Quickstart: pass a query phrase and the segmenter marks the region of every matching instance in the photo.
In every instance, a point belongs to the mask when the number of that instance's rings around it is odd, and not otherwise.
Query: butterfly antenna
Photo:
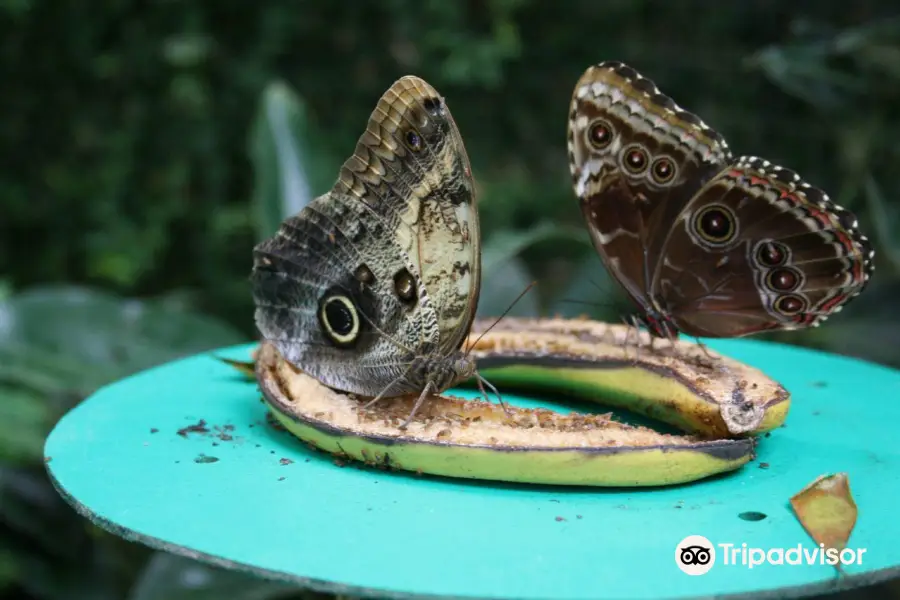
[[[358,413],[369,409],[373,405],[383,398],[394,385],[406,377],[412,369],[412,363],[410,363],[406,370],[393,380],[373,399],[361,407]]]
[[[565,303],[576,304],[588,306],[596,308],[605,308],[612,309],[617,306],[613,303],[594,302],[582,300],[566,299],[561,299],[560,302]]]
[[[411,349],[385,332],[375,324],[373,320],[360,309],[359,313],[374,330],[396,346],[414,355],[415,355],[415,351]]]
[[[480,340],[498,324],[527,293],[529,291],[536,285],[537,281],[532,281],[497,319],[477,338],[475,342],[470,345],[465,352],[465,356],[468,356],[469,352],[477,345]]]

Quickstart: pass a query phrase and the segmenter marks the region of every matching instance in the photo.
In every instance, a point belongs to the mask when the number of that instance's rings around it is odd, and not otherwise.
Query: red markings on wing
[[[847,298],[847,294],[840,294],[824,303],[819,307],[821,311],[831,312],[835,307],[843,302]]]

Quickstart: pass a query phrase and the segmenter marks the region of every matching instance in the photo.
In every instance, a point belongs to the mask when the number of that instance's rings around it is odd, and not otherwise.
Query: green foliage
[[[247,282],[253,244],[335,181],[338,167],[351,152],[376,99],[395,78],[410,72],[425,77],[446,96],[464,136],[478,183],[484,242],[484,282],[479,315],[499,315],[533,280],[538,283],[510,311],[516,315],[559,313],[616,320],[630,308],[590,246],[571,188],[566,159],[565,128],[569,98],[576,78],[592,62],[615,58],[632,64],[726,136],[736,153],[761,155],[795,169],[856,213],[878,247],[871,289],[820,330],[768,337],[900,365],[900,203],[900,181],[894,176],[900,146],[900,23],[887,0],[868,0],[848,11],[846,2],[741,2],[712,11],[701,0],[546,3],[535,0],[441,1],[357,3],[222,0],[216,3],[97,0],[88,11],[76,0],[0,2],[0,63],[5,72],[0,129],[6,168],[0,171],[0,504],[0,596],[45,599],[311,598],[293,588],[159,554],[101,533],[73,513],[48,483],[40,460],[44,437],[59,417],[101,384],[176,357],[249,339],[255,334]]]

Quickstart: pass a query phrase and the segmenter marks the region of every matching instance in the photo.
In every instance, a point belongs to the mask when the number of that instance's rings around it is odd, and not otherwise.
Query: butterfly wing
[[[481,267],[481,242],[474,181],[468,157],[458,128],[444,100],[434,88],[420,78],[410,76],[398,80],[379,101],[353,156],[343,166],[333,192],[357,198],[371,208],[392,232],[413,264],[414,274],[424,287],[425,293],[437,313],[437,349],[442,355],[457,350],[465,339],[475,315],[480,289]]]
[[[411,306],[397,295],[395,281],[398,272],[410,273],[411,264],[404,261],[405,253],[384,224],[373,216],[371,210],[357,199],[329,192],[317,198],[296,215],[285,220],[273,237],[255,247],[251,281],[257,327],[264,338],[273,342],[285,359],[329,387],[366,396],[376,395],[404,373],[423,333],[436,327],[435,315],[420,304]]]
[[[577,82],[572,99],[568,127],[568,151],[573,184],[595,248],[608,269],[635,301],[647,310],[652,299],[647,294],[651,282],[653,266],[659,257],[666,230],[706,180],[722,169],[732,159],[725,140],[696,116],[682,109],[657,89],[653,82],[620,62],[608,61],[588,68]]]
[[[864,290],[874,269],[872,260],[874,252],[867,238],[860,233],[855,215],[833,203],[824,191],[809,184],[792,171],[755,157],[741,157],[705,185],[673,224],[653,281],[652,293],[663,300],[677,327],[687,334],[710,337],[736,337],[773,329],[787,330],[816,326]]]
[[[256,305],[256,323],[263,336],[273,341],[289,361],[331,387],[365,395],[377,395],[393,383],[392,395],[418,391],[404,373],[414,357],[437,353],[446,348],[459,348],[475,313],[480,279],[480,240],[471,169],[457,129],[441,97],[428,83],[416,77],[403,77],[381,96],[351,157],[343,164],[336,184],[297,215],[286,220],[274,237],[257,245],[251,281]]]

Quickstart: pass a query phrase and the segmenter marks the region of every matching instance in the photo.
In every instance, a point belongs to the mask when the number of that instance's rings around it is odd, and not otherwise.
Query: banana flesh
[[[361,399],[328,389],[283,360],[273,345],[264,342],[255,356],[254,368],[264,399],[275,418],[297,438],[324,451],[377,466],[442,476],[538,484],[631,487],[670,485],[694,481],[738,468],[752,459],[756,441],[751,437],[708,439],[695,435],[674,435],[617,422],[608,415],[566,415],[544,409],[509,408],[509,413],[495,403],[437,395],[428,398],[406,431],[398,428],[412,407],[415,397],[386,399],[363,412]],[[515,345],[500,331],[483,337],[476,349],[481,358],[503,362],[519,350],[535,351],[520,339]],[[525,332],[522,339],[535,340],[544,359],[554,352],[536,332]],[[247,372],[248,363],[236,363],[237,367]],[[495,376],[508,366],[494,367]],[[542,376],[559,377],[558,370]]]
[[[527,319],[505,318],[482,337],[483,332],[494,322],[485,320],[475,321],[468,342],[481,374],[501,389],[521,389],[563,392],[612,407],[627,409],[703,437],[718,438],[765,433],[783,424],[790,405],[790,395],[781,385],[757,369],[687,341],[653,341],[644,331],[639,341],[635,328],[581,319]]]

